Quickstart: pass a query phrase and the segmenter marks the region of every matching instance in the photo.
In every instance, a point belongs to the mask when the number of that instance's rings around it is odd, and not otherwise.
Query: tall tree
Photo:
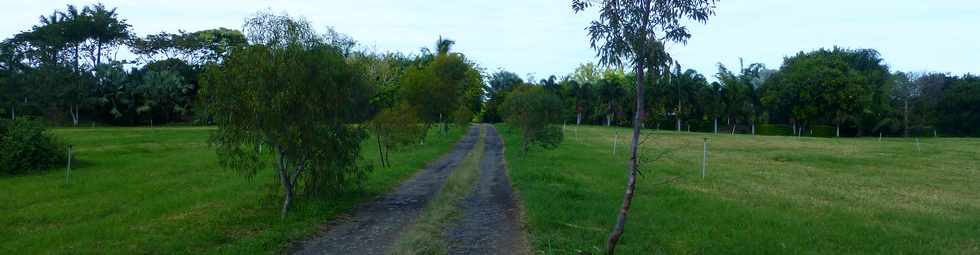
[[[714,13],[716,0],[640,0],[636,1],[614,0],[572,0],[572,7],[576,12],[580,12],[594,5],[599,5],[599,17],[587,28],[592,46],[597,52],[600,64],[610,66],[631,65],[636,76],[636,110],[634,114],[629,170],[626,191],[616,224],[609,236],[607,243],[607,253],[613,254],[617,243],[625,229],[626,220],[634,193],[637,175],[640,168],[637,153],[644,114],[643,87],[648,75],[652,78],[658,76],[669,61],[669,56],[665,50],[664,42],[685,42],[691,36],[686,26],[681,24],[682,18],[703,23]]]

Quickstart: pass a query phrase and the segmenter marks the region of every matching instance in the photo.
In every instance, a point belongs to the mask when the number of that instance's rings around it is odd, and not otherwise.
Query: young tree
[[[625,1],[617,0],[572,0],[572,7],[577,13],[593,5],[598,5],[600,15],[588,28],[591,44],[596,51],[601,65],[614,66],[631,65],[636,76],[636,110],[634,114],[629,171],[626,190],[617,222],[607,241],[607,253],[613,254],[617,243],[625,228],[626,220],[634,193],[639,164],[637,153],[644,114],[643,87],[648,78],[653,79],[663,71],[663,67],[669,62],[669,57],[665,51],[664,42],[685,42],[690,36],[686,26],[681,25],[681,20],[686,19],[704,23],[714,12],[716,0],[693,0],[677,1],[655,0]]]
[[[420,124],[421,120],[417,117],[417,111],[407,104],[403,103],[394,107],[385,109],[376,115],[369,125],[378,142],[381,165],[390,167],[390,150],[398,147],[410,145],[417,143],[425,131]]]
[[[208,110],[214,117],[219,129],[211,136],[211,143],[216,146],[221,165],[253,175],[265,164],[259,147],[268,147],[275,155],[274,169],[278,174],[283,193],[282,218],[286,215],[297,189],[310,196],[343,190],[352,179],[362,179],[365,169],[358,166],[360,143],[366,136],[360,125],[350,125],[351,105],[357,105],[355,94],[368,88],[362,78],[362,71],[348,65],[338,48],[325,44],[306,21],[283,15],[260,13],[246,21],[245,30],[252,45],[234,51],[222,65],[209,68],[203,82],[205,95],[212,100]]]
[[[533,145],[539,145],[546,148],[552,148],[558,145],[563,137],[561,128],[553,125],[560,120],[561,112],[561,100],[555,95],[547,91],[542,87],[525,85],[514,89],[507,97],[501,106],[507,123],[518,129],[522,136],[522,150],[525,155]]]

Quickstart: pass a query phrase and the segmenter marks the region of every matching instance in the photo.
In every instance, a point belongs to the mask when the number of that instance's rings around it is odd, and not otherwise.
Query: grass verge
[[[471,192],[479,176],[480,168],[480,161],[484,153],[485,135],[486,130],[481,127],[479,139],[472,149],[448,177],[442,189],[426,206],[417,220],[406,230],[402,233],[395,245],[389,253],[397,255],[432,254],[447,254],[447,244],[442,235],[445,225],[458,217],[461,212],[457,206],[458,202]]]
[[[188,127],[166,128],[77,128],[55,129],[53,133],[76,147],[70,185],[65,185],[65,168],[58,168],[46,173],[0,178],[0,254],[274,254],[280,252],[290,241],[306,238],[326,222],[356,205],[386,192],[433,160],[449,151],[465,130],[456,128],[445,135],[433,128],[425,144],[391,152],[392,168],[377,168],[368,174],[362,190],[326,199],[297,201],[286,220],[279,220],[278,210],[281,202],[276,193],[278,186],[273,171],[264,171],[250,179],[218,166],[215,153],[206,143],[211,128]],[[378,162],[376,142],[370,139],[362,143],[362,154],[366,162]]]

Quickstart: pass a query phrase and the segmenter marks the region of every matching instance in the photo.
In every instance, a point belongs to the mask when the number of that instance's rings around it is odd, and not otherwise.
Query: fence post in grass
[[[616,155],[616,151],[618,146],[618,133],[615,133],[614,138],[614,143],[612,153],[614,155]]]
[[[67,148],[67,159],[66,178],[66,185],[70,183],[71,164],[72,154],[72,145],[68,145]]]
[[[703,154],[701,174],[703,180],[706,176],[706,165],[708,154],[708,138],[706,137],[704,138],[703,139],[704,143],[703,148]]]

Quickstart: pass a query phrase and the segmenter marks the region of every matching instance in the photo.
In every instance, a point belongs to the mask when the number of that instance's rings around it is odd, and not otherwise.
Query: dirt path
[[[437,161],[431,164],[410,179],[404,182],[394,191],[372,202],[359,206],[351,218],[337,221],[327,228],[326,232],[320,234],[316,237],[301,244],[299,249],[293,254],[384,254],[393,243],[398,240],[399,233],[416,218],[427,203],[442,187],[445,180],[448,175],[473,147],[480,134],[478,126],[474,126],[469,131],[466,136],[457,143],[452,151]]]
[[[480,164],[480,173],[479,180],[472,192],[458,205],[463,213],[461,218],[446,229],[444,235],[449,242],[449,254],[530,254],[526,237],[520,226],[519,212],[503,159],[503,144],[496,130],[490,125],[485,125],[486,132],[484,154]]]

